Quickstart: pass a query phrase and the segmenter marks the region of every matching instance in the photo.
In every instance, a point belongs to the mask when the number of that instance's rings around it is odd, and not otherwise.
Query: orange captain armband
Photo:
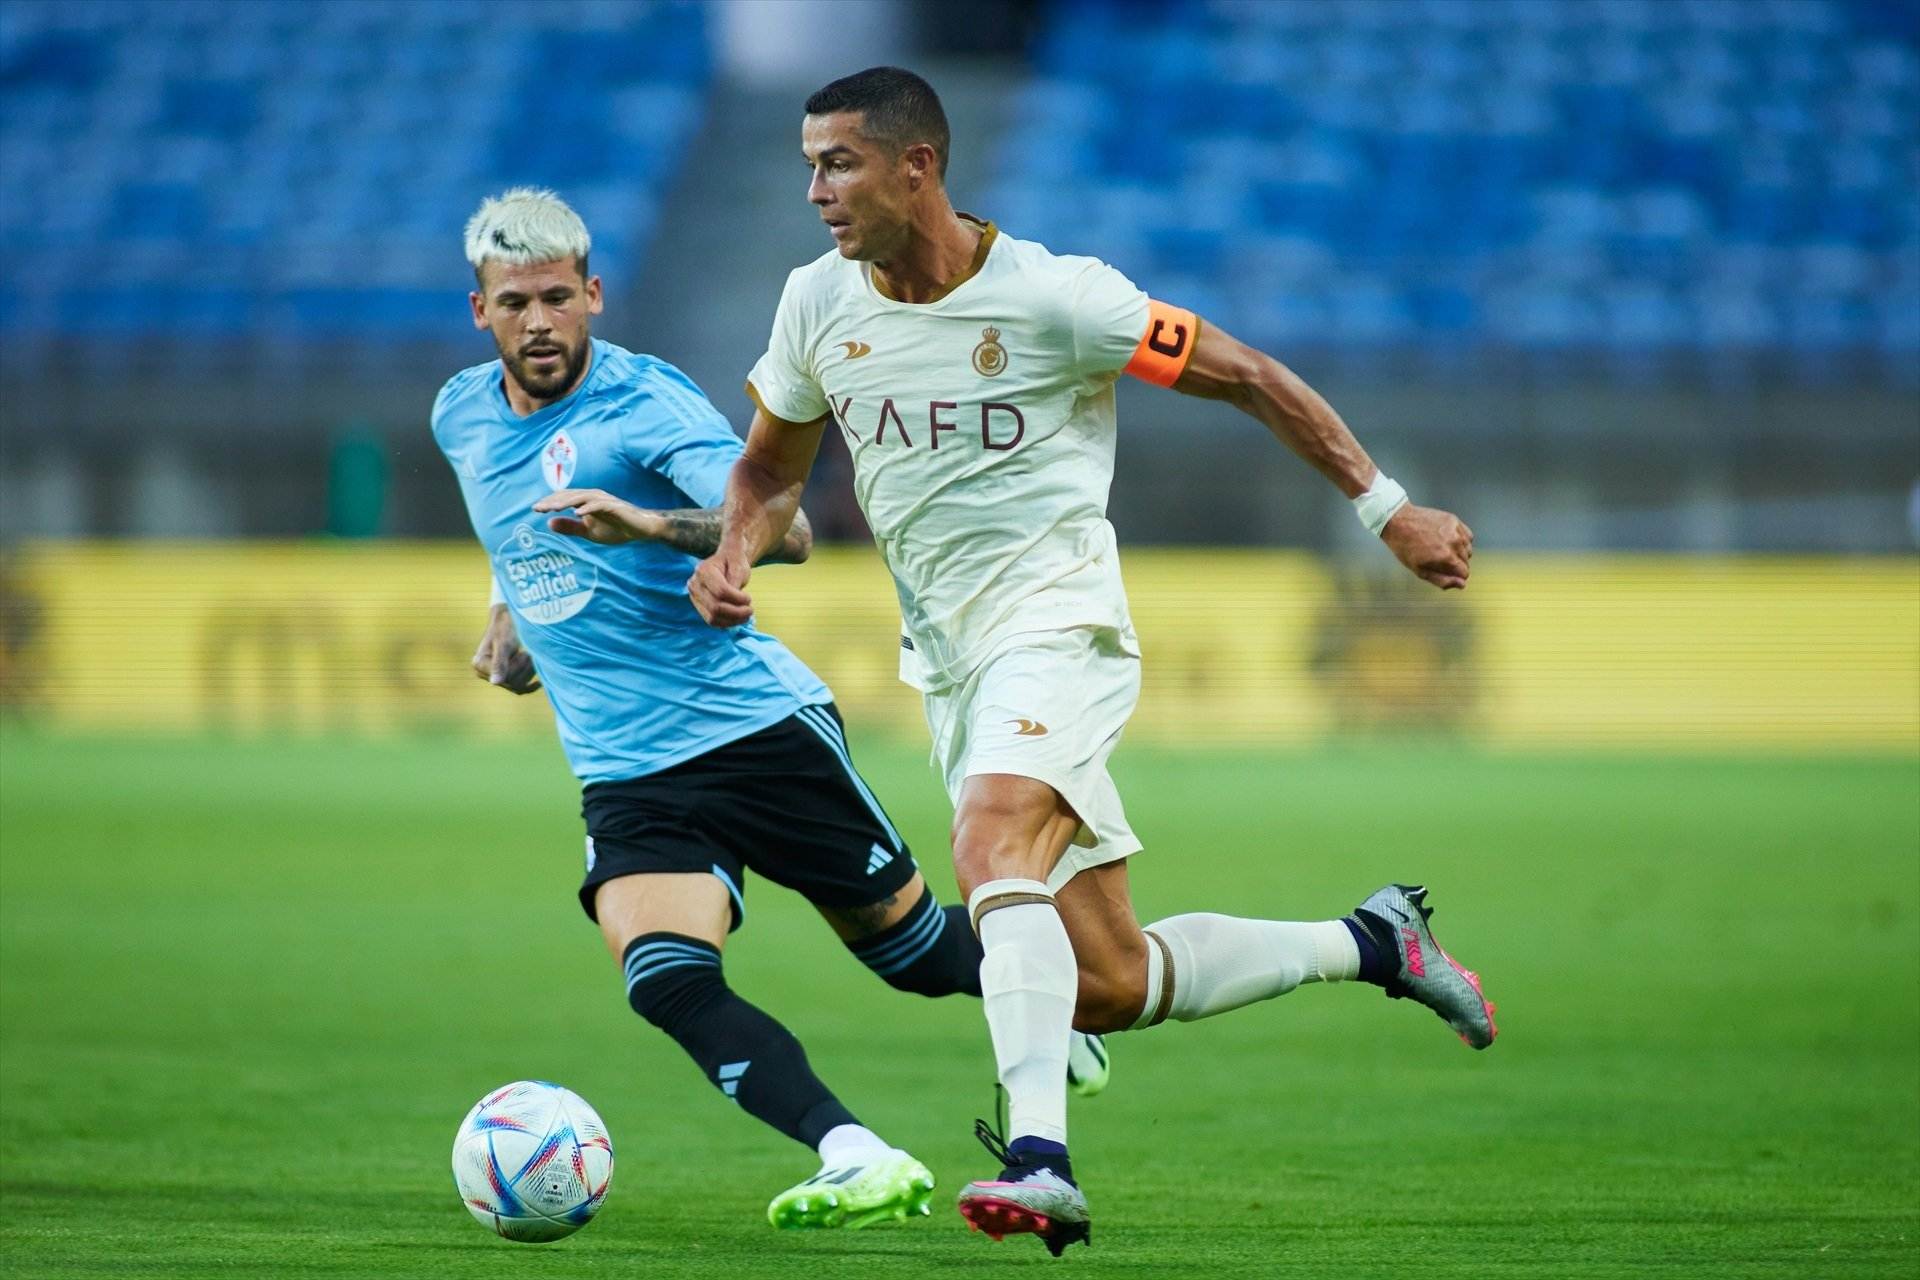
[[[1178,380],[1189,362],[1199,334],[1199,320],[1193,312],[1150,298],[1148,324],[1145,332],[1123,372],[1155,385],[1170,387]]]

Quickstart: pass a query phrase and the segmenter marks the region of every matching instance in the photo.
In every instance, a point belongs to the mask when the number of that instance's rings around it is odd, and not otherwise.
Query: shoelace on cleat
[[[1003,1085],[996,1083],[995,1088],[996,1100],[995,1117],[998,1122],[997,1127],[984,1119],[977,1118],[974,1127],[974,1134],[988,1152],[1003,1168],[1012,1166],[1016,1163],[1004,1135],[1008,1127],[1007,1110],[1007,1094]]]

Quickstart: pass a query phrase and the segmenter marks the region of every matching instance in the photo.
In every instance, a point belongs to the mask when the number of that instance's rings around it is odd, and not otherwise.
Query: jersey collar
[[[517,414],[507,398],[504,383],[506,375],[503,365],[491,382],[491,399],[499,416],[508,423],[518,427],[538,426],[565,415],[582,400],[599,373],[602,355],[600,340],[589,338],[589,360],[587,369],[578,386],[566,396],[523,417]]]
[[[983,268],[999,230],[995,224],[966,212],[956,211],[956,216],[981,228],[982,233],[972,260],[965,270],[948,281],[923,302],[915,304],[904,303],[889,292],[879,275],[868,265],[865,269],[865,274],[875,292],[888,301],[903,305],[930,305],[944,299],[976,275]]]

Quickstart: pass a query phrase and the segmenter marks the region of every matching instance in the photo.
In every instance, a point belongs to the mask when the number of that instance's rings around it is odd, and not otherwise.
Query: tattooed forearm
[[[723,511],[719,508],[658,511],[662,528],[658,538],[660,542],[691,555],[704,558],[717,550],[724,524]],[[793,524],[780,546],[762,559],[761,563],[802,563],[811,553],[812,535],[804,513],[797,513]]]
[[[717,549],[723,522],[721,510],[716,509],[688,509],[657,512],[662,527],[658,540],[666,545],[689,554],[703,558],[711,554]]]

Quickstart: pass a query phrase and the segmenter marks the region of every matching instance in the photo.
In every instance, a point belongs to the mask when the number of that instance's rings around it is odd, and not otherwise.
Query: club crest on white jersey
[[[973,367],[982,377],[996,377],[1006,369],[1008,357],[1006,350],[1000,343],[1000,330],[992,325],[983,329],[983,340],[974,349],[972,356]]]
[[[574,443],[565,431],[561,430],[554,435],[545,447],[542,456],[542,477],[555,489],[564,488],[570,485],[576,471],[577,452]]]

